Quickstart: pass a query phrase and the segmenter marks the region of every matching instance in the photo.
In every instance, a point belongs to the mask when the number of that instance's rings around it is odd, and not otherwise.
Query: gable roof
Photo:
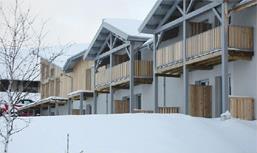
[[[83,51],[69,58],[68,59],[64,65],[63,70],[67,73],[71,72],[74,67],[78,61],[79,62],[81,60],[83,60],[83,57],[86,51],[86,50]]]
[[[139,30],[139,32],[145,33],[152,34],[154,29],[156,29],[158,25],[170,9],[173,5],[176,2],[181,0],[157,0],[157,1],[147,16],[144,20],[142,24],[140,26],[138,30]]]
[[[106,40],[110,33],[112,33],[125,40],[126,41],[139,41],[144,42],[148,40],[151,36],[147,34],[143,34],[138,32],[138,27],[140,26],[141,22],[142,21],[131,19],[104,19],[94,38],[90,44],[88,49],[84,56],[84,60],[88,56],[92,57],[96,55],[96,54],[99,50],[103,44],[105,40]]]
[[[63,69],[68,59],[80,53],[81,53],[81,51],[86,49],[88,45],[86,44],[74,44],[69,47],[61,46],[50,47],[50,48],[45,50],[41,55],[42,58],[45,59],[49,59],[52,55],[57,53],[61,51],[62,51],[62,54],[55,59],[52,64],[53,64],[60,68],[61,69]]]
[[[147,16],[144,20],[142,24],[140,26],[138,30],[142,33],[153,34],[167,14],[171,13],[170,16],[173,13],[175,13],[173,9],[171,8],[176,4],[183,0],[157,0],[157,1],[150,12],[149,12]],[[244,5],[250,3],[256,2],[256,0],[231,0],[228,2],[233,3],[238,3],[238,5]],[[215,2],[217,0],[204,0],[200,1],[194,1],[200,3],[211,2],[211,1]],[[169,12],[172,11],[173,10],[173,12]]]

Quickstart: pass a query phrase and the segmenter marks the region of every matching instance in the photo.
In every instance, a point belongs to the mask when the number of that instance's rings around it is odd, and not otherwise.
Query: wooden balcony
[[[216,28],[212,29],[203,33],[196,35],[187,39],[186,46],[186,50],[187,58],[186,65],[191,69],[212,69],[212,67],[221,63],[221,53],[222,55],[221,48],[221,26]],[[229,26],[229,38],[228,43],[229,57],[229,61],[242,60],[251,60],[253,53],[253,45],[254,47],[253,38],[253,28],[249,27],[235,26]],[[182,71],[183,62],[182,57],[182,41],[169,45],[167,48],[158,49],[157,54],[157,67],[158,73],[180,74]]]
[[[100,92],[107,92],[109,91],[109,87],[112,86],[116,88],[125,89],[129,88],[129,79],[130,73],[129,66],[129,62],[126,62],[119,64],[112,67],[111,76],[110,73],[110,68],[102,70],[97,73],[96,74],[96,90]],[[134,76],[135,81],[135,85],[142,84],[150,84],[152,83],[153,69],[152,61],[146,61],[143,60],[139,61],[135,61],[135,78]]]

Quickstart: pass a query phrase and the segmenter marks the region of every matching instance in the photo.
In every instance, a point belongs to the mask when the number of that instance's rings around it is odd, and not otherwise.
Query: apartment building
[[[155,110],[157,112],[159,106],[163,104],[158,97],[162,92],[166,93],[166,105],[177,105],[181,108],[181,112],[195,116],[208,117],[216,117],[228,110],[230,110],[234,116],[249,119],[256,117],[256,106],[254,106],[254,101],[257,97],[256,92],[257,77],[255,52],[257,47],[256,39],[257,17],[257,13],[256,0],[236,0],[232,1],[220,0],[204,0],[200,1],[188,0],[171,0],[173,1],[158,0],[142,24],[139,29],[140,32],[153,35],[153,53],[154,73],[153,77]],[[168,85],[161,91],[159,87],[160,81],[167,81],[172,78],[177,80],[175,84]],[[179,91],[178,96],[173,96],[174,91]],[[177,99],[177,97],[182,97],[182,99]]]

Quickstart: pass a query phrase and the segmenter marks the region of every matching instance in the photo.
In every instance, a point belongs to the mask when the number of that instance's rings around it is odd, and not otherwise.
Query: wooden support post
[[[94,114],[97,114],[97,100],[98,94],[96,90],[95,90],[93,94],[94,102]]]
[[[130,48],[130,61],[129,65],[130,73],[130,83],[129,87],[130,91],[130,113],[134,113],[133,112],[135,105],[134,89],[134,45],[135,44],[131,43]]]
[[[185,114],[187,114],[190,112],[188,111],[189,105],[189,91],[188,93],[189,88],[188,73],[188,69],[186,65],[187,56],[186,49],[186,35],[187,31],[186,30],[187,26],[186,17],[185,19],[186,13],[186,1],[184,0],[183,3],[183,10],[184,14],[183,17],[184,15],[183,24],[183,42],[182,46],[183,52],[183,77],[184,93],[184,102],[185,102],[184,106],[184,110]]]
[[[154,112],[157,113],[159,112],[158,105],[158,82],[157,67],[157,57],[156,59],[157,49],[158,35],[156,34],[154,35],[153,46],[153,69],[154,73],[153,78],[153,82],[154,88],[153,86],[154,102]]]
[[[58,116],[59,114],[59,104],[56,100],[55,102],[55,116]]]
[[[83,106],[84,108],[83,104],[84,106],[84,93],[81,92],[80,95],[80,115],[84,115],[84,111]]]
[[[113,100],[114,96],[113,95],[114,91],[112,86],[110,86],[110,114],[111,114],[115,113],[114,102],[114,98]]]
[[[51,116],[51,104],[48,104],[48,116]]]
[[[98,113],[97,112],[97,97],[98,95],[96,89],[96,74],[97,70],[96,66],[96,62],[94,62],[94,66],[93,71],[94,71],[93,76],[94,81],[93,79],[94,83],[93,82],[94,86],[94,91],[93,95],[94,105],[94,114]]]
[[[222,22],[221,37],[222,55],[222,113],[225,113],[228,109],[229,94],[228,83],[228,15],[227,0],[224,0],[224,2],[222,5]]]
[[[106,94],[106,114],[110,113],[109,112],[109,108],[108,110],[109,105],[108,100],[109,96],[108,98],[108,94]]]
[[[69,98],[67,104],[67,109],[68,115],[72,115],[72,100],[73,99]]]

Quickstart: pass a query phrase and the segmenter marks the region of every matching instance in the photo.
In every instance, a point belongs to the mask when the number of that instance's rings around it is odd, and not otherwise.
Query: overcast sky
[[[30,8],[41,17],[44,19],[48,19],[48,32],[49,30],[48,39],[49,43],[65,43],[69,42],[82,43],[90,43],[102,21],[103,18],[126,18],[143,20],[149,12],[153,6],[156,0],[24,0],[30,3]]]

